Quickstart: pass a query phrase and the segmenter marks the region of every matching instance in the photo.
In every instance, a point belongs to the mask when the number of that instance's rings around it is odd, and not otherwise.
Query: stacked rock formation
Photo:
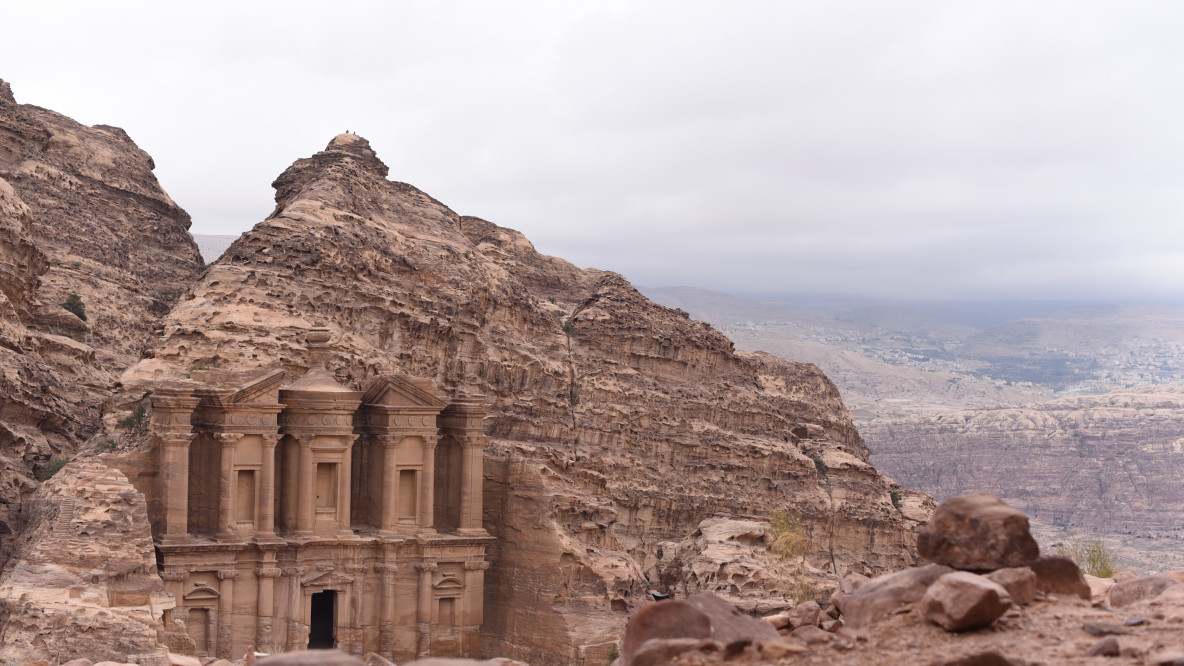
[[[163,191],[152,174],[153,162],[120,128],[105,126],[86,127],[50,110],[17,103],[8,84],[0,80],[0,261],[0,401],[6,406],[0,414],[0,564],[5,558],[22,496],[36,488],[38,474],[52,457],[67,457],[99,429],[100,409],[119,373],[139,358],[140,350],[156,323],[197,275],[201,266],[197,249],[188,234],[189,218]],[[86,319],[62,306],[74,294]]]
[[[357,387],[382,371],[430,378],[447,393],[476,392],[493,398],[486,465],[485,526],[497,539],[486,581],[485,651],[542,664],[605,660],[630,611],[644,602],[650,589],[688,593],[721,585],[720,563],[696,556],[696,525],[711,518],[759,520],[779,509],[802,519],[806,570],[838,576],[854,570],[872,575],[911,563],[915,526],[929,516],[928,497],[899,489],[867,463],[867,452],[833,384],[813,366],[738,351],[714,328],[643,298],[623,277],[540,255],[520,233],[456,213],[411,185],[386,180],[387,169],[362,137],[345,133],[312,158],[298,160],[275,181],[277,210],[234,244],[183,297],[164,322],[163,335],[122,381],[128,387],[162,378],[182,378],[195,366],[241,371],[269,368],[303,372],[305,332],[319,319],[333,332],[333,368],[340,382]],[[794,604],[766,577],[741,575],[730,592],[772,609]],[[122,463],[133,477],[148,465],[128,455]],[[760,549],[765,541],[737,535]]]

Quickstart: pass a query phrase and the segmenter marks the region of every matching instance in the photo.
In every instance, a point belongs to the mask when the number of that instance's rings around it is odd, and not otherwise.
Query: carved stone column
[[[256,508],[258,513],[256,536],[257,540],[272,540],[276,539],[274,510],[275,502],[275,452],[279,439],[278,435],[263,435],[262,464],[260,483],[260,505]]]
[[[380,654],[389,659],[393,659],[394,641],[394,622],[396,591],[396,575],[398,568],[394,562],[375,563],[374,568],[381,576],[380,624],[379,622],[380,636],[379,650]]]
[[[419,484],[419,518],[416,524],[423,530],[428,530],[432,528],[434,523],[434,474],[435,452],[438,441],[436,436],[424,436],[422,468],[421,477]]]
[[[274,579],[281,575],[281,569],[270,567],[255,568],[258,589],[257,598],[257,621],[255,645],[259,651],[270,653],[274,651],[272,626],[274,613]]]
[[[337,489],[337,533],[339,537],[350,537],[354,536],[351,526],[351,491],[352,469],[352,447],[358,435],[351,435],[349,439],[351,443],[343,450],[341,462],[338,466],[339,474]]]
[[[463,606],[464,614],[460,625],[480,626],[483,622],[483,605],[484,573],[490,566],[489,561],[465,561],[464,566],[466,571],[464,592],[465,602]]]
[[[398,520],[399,475],[397,468],[397,446],[403,437],[386,435],[380,438],[383,448],[383,466],[380,531],[387,534],[393,534]]]
[[[219,623],[217,635],[217,657],[225,659],[231,659],[232,640],[233,592],[235,579],[239,574],[239,570],[217,570],[217,576],[221,582],[219,592]]]
[[[463,534],[485,534],[482,524],[483,498],[483,469],[485,437],[481,435],[469,435],[460,439],[463,455],[462,460],[460,517],[459,532]]]
[[[232,510],[235,491],[234,466],[234,454],[237,443],[243,436],[239,434],[221,433],[215,436],[221,442],[220,459],[219,496],[219,524],[215,534],[215,539],[220,541],[233,540],[238,537]]]
[[[417,657],[427,657],[430,649],[430,643],[432,588],[432,573],[438,569],[437,564],[432,562],[419,562],[414,565],[420,573],[419,593],[417,607],[418,638]]]
[[[287,618],[287,633],[284,651],[296,651],[304,648],[307,644],[304,633],[308,626],[303,622],[302,593],[302,578],[308,571],[307,567],[302,566],[298,567],[290,567],[282,569],[282,575],[288,579]]]
[[[165,634],[174,634],[175,621],[180,621],[182,626],[185,626],[185,622],[188,616],[185,609],[185,579],[189,577],[189,571],[161,571],[160,577],[165,583],[165,592],[173,596],[173,601],[177,604],[171,609],[165,611]]]
[[[350,600],[350,625],[347,630],[350,642],[349,651],[360,659],[363,655],[363,627],[364,623],[363,612],[363,601],[364,577],[369,568],[366,563],[359,564],[348,564],[344,566],[344,571],[352,577]]]
[[[160,495],[164,510],[163,523],[160,527],[163,542],[174,543],[189,541],[187,521],[189,472],[188,467],[189,445],[193,438],[192,423],[192,411],[200,403],[189,388],[160,387],[151,394],[150,401],[152,407],[151,434],[161,440],[160,450],[161,456]]]
[[[297,528],[295,534],[299,536],[313,536],[315,525],[315,499],[314,476],[315,467],[313,462],[312,441],[312,436],[302,436],[298,438],[299,452],[299,469],[297,497]]]
[[[161,471],[162,490],[161,495],[165,510],[164,536],[161,541],[166,544],[182,543],[190,540],[187,527],[189,476],[188,464],[189,456],[189,447],[193,436],[163,439],[161,447],[162,460]]]

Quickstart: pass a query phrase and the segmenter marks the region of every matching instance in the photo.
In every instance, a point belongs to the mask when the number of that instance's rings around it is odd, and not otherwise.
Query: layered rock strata
[[[174,605],[157,573],[144,497],[118,472],[96,461],[77,461],[66,466],[29,498],[23,517],[28,521],[0,582],[0,659],[7,663],[49,659],[64,662],[77,657],[123,661],[144,660],[163,653],[156,643],[164,610]]]
[[[163,191],[152,173],[153,161],[119,128],[102,125],[89,128],[54,112],[36,106],[17,104],[8,84],[0,80],[0,273],[0,430],[0,563],[4,560],[21,497],[35,489],[37,476],[52,457],[67,457],[99,429],[100,405],[108,398],[117,374],[135,362],[153,327],[201,269],[198,252],[188,232],[189,218]],[[76,295],[86,319],[62,307],[72,294]]]
[[[304,370],[304,334],[319,320],[333,333],[333,368],[339,381],[356,387],[380,373],[395,372],[433,379],[445,393],[474,392],[493,398],[486,463],[485,526],[496,538],[486,584],[485,651],[538,663],[604,663],[629,612],[646,602],[650,588],[674,589],[688,575],[681,559],[667,557],[662,544],[680,543],[708,518],[761,518],[778,509],[802,518],[808,565],[835,575],[852,570],[873,574],[908,564],[917,520],[928,516],[924,496],[902,492],[867,463],[867,450],[834,386],[816,367],[734,350],[730,341],[707,325],[648,301],[618,274],[578,268],[562,260],[540,255],[520,233],[456,213],[412,186],[386,180],[387,170],[363,138],[345,133],[312,158],[298,160],[275,181],[277,207],[273,215],[242,237],[186,293],[164,322],[162,336],[122,381],[129,386],[197,368]],[[755,598],[772,597],[762,581],[739,578],[734,592]]]
[[[863,432],[875,445],[874,464],[900,482],[943,498],[968,492],[990,492],[1003,496],[1011,505],[1046,523],[1098,532],[1184,539],[1184,490],[1179,471],[1184,464],[1184,424],[1178,416],[1184,408],[1184,387],[1167,386],[1130,389],[1099,395],[1073,397],[1015,407],[978,408],[939,416],[873,421]]]

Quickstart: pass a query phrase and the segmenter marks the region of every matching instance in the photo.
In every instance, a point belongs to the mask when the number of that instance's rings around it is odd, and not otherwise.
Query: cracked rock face
[[[99,428],[100,408],[119,373],[139,358],[140,348],[154,326],[198,272],[201,263],[188,232],[189,217],[170,200],[151,173],[152,161],[121,129],[107,126],[86,127],[50,110],[17,103],[8,84],[0,80],[0,403],[5,407],[0,413],[0,563],[6,560],[22,497],[36,489],[37,475],[51,458],[66,458]],[[62,307],[69,294],[78,294],[88,316],[85,321]]]
[[[693,574],[664,554],[662,544],[689,540],[701,522],[714,516],[762,521],[775,509],[800,517],[807,535],[806,562],[818,571],[878,573],[911,564],[916,525],[933,509],[927,496],[902,491],[868,464],[866,449],[835,387],[815,366],[735,350],[731,342],[709,326],[647,300],[622,277],[539,254],[520,233],[454,212],[417,188],[385,179],[387,169],[362,138],[346,133],[312,157],[299,160],[275,180],[277,210],[236,242],[180,299],[144,360],[124,374],[124,384],[150,383],[155,376],[183,376],[194,365],[241,371],[276,367],[304,371],[304,333],[319,320],[331,330],[336,378],[355,387],[381,371],[431,378],[447,392],[476,391],[493,399],[486,464],[485,527],[498,538],[487,580],[486,652],[542,663],[567,663],[574,651],[605,662],[629,612],[647,602],[649,590]],[[767,600],[774,595],[753,575],[739,584],[743,596]],[[722,572],[694,571],[699,580],[718,581]],[[685,564],[701,568],[709,557]]]

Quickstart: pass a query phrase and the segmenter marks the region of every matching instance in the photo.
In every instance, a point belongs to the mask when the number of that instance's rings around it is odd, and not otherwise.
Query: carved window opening
[[[416,470],[400,470],[398,488],[398,515],[400,520],[407,520],[414,521],[417,509],[418,487]]]
[[[335,509],[337,505],[337,479],[338,475],[336,463],[317,463],[316,468],[316,509]]]
[[[238,470],[237,475],[237,481],[235,491],[235,518],[240,527],[253,527],[255,516],[256,490],[256,474],[254,470]]]
[[[437,634],[442,637],[449,637],[453,634],[457,623],[456,612],[457,602],[456,598],[450,597],[438,599],[437,626]]]
[[[186,630],[195,643],[198,656],[208,656],[210,652],[211,620],[210,610],[206,608],[189,608],[186,620]]]

